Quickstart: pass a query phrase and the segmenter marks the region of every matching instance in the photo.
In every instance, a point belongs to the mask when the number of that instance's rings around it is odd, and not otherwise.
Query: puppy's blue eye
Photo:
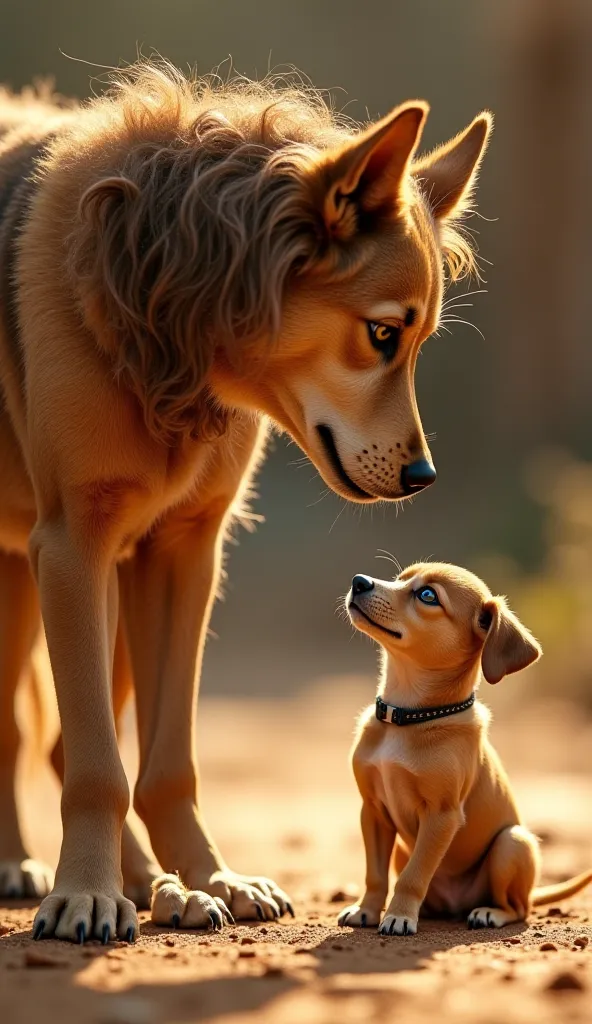
[[[370,340],[373,347],[379,351],[387,362],[393,359],[396,354],[400,339],[401,329],[401,325],[389,325],[376,322],[368,321],[367,324]]]
[[[439,605],[440,603],[437,595],[434,589],[430,587],[423,587],[415,592],[418,599],[423,603],[427,605]]]

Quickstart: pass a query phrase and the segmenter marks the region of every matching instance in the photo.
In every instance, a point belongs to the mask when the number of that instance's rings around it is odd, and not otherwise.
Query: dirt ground
[[[322,681],[310,693],[282,702],[207,699],[201,702],[199,730],[205,809],[214,832],[232,868],[273,875],[293,896],[297,914],[295,921],[228,927],[222,934],[170,933],[145,924],[135,946],[88,944],[84,947],[29,939],[34,905],[0,906],[0,1021],[4,1024],[178,1024],[219,1020],[231,1024],[255,1020],[271,1024],[316,1024],[436,1021],[449,1018],[474,1024],[583,1021],[592,1020],[592,892],[534,915],[528,923],[489,933],[468,932],[465,925],[422,922],[416,937],[383,939],[375,933],[336,928],[335,920],[345,894],[350,902],[362,878],[363,862],[358,827],[358,798],[346,764],[354,714],[373,697],[371,680]],[[566,704],[533,706],[517,715],[502,707],[497,714],[493,735],[514,779],[528,822],[544,840],[545,880],[552,881],[587,868],[592,861],[592,725]],[[26,797],[26,826],[34,853],[55,862],[59,845],[58,790],[47,772],[28,779],[24,770],[22,784]],[[125,742],[126,767],[134,774],[135,748],[131,738]]]

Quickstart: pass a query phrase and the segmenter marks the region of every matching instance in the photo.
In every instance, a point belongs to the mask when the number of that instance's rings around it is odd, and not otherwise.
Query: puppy
[[[488,738],[489,710],[474,698],[482,676],[492,684],[536,661],[542,653],[538,642],[510,611],[503,597],[494,597],[482,581],[467,570],[444,564],[416,564],[404,570],[392,583],[356,575],[345,603],[353,625],[381,645],[382,669],[376,704],[362,713],[353,752],[353,769],[362,798],[361,824],[366,854],[366,890],[361,902],[345,909],[338,919],[341,926],[378,927],[381,935],[415,935],[419,916],[468,916],[468,928],[499,927],[527,918],[530,908],[572,896],[592,880],[592,870],[555,887],[535,888],[541,865],[537,838],[523,826],[508,777]],[[387,893],[392,852],[397,878],[391,900],[381,920]]]

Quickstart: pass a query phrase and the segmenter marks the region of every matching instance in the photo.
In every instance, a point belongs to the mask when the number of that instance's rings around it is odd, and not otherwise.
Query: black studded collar
[[[455,715],[472,707],[477,696],[474,691],[468,698],[461,702],[436,707],[404,708],[388,704],[379,697],[376,698],[376,718],[380,721],[401,726],[423,723]]]

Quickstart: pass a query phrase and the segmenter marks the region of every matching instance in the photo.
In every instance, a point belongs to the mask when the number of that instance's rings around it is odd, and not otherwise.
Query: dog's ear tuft
[[[320,210],[327,232],[332,240],[349,241],[368,223],[372,224],[382,216],[393,216],[404,200],[405,181],[410,163],[418,144],[429,107],[422,101],[414,101],[397,108],[388,116],[350,139],[344,145],[325,154],[315,169],[313,179],[313,200]]]
[[[419,183],[435,218],[440,221],[462,216],[470,204],[481,162],[486,150],[493,124],[492,114],[485,110],[462,132],[413,165],[412,171]]]
[[[505,676],[525,668],[536,661],[543,653],[538,642],[511,611],[502,597],[496,597],[484,603],[478,617],[478,630],[484,631],[486,635],[482,651],[482,668],[485,679],[491,684],[497,683]]]

